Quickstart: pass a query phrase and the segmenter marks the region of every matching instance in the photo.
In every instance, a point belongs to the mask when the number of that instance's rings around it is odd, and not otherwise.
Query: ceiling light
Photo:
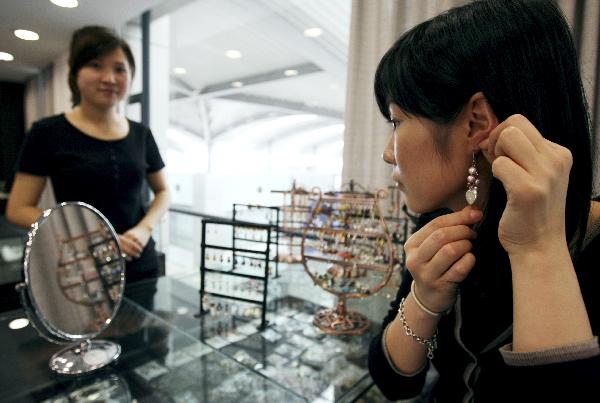
[[[24,328],[29,325],[29,323],[28,319],[24,318],[13,319],[9,324],[9,328],[13,330],[16,330]]]
[[[229,58],[234,59],[238,59],[242,57],[242,53],[238,50],[233,49],[225,51],[225,55]]]
[[[233,81],[235,82],[231,82],[231,86],[235,88],[238,88],[243,86],[243,82],[239,81]]]
[[[5,52],[1,52],[0,50],[0,61],[12,61],[14,60],[14,56],[12,54]]]
[[[14,35],[23,40],[33,41],[38,40],[39,40],[39,35],[35,32],[23,29],[18,29],[14,30]]]
[[[50,0],[50,2],[60,7],[69,8],[74,8],[78,6],[78,0]]]
[[[185,68],[181,67],[175,67],[173,70],[174,74],[181,75],[183,75],[187,73],[187,70]]]
[[[315,38],[319,36],[323,33],[322,29],[317,27],[312,27],[314,28],[309,28],[304,30],[304,36],[308,37]]]
[[[289,69],[284,71],[284,75],[290,77],[290,76],[294,76],[298,75],[298,70],[293,69]]]

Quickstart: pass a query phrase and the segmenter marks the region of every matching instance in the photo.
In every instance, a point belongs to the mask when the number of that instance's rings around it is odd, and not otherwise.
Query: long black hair
[[[418,25],[403,35],[383,57],[377,69],[374,86],[376,99],[382,114],[389,119],[389,105],[392,101],[409,114],[424,117],[441,124],[452,122],[473,94],[482,91],[500,121],[513,114],[521,114],[528,118],[544,137],[569,149],[573,157],[567,196],[566,213],[566,230],[572,253],[576,253],[581,246],[586,230],[592,192],[592,174],[591,135],[588,111],[580,75],[578,60],[568,24],[558,7],[551,0],[481,0],[448,11]],[[506,195],[501,182],[493,179],[480,235],[487,230],[494,234],[497,243],[497,226],[506,202]],[[441,134],[437,142],[443,146],[444,140]]]

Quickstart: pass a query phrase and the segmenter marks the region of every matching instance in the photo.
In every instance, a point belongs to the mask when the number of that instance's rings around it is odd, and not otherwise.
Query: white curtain
[[[469,3],[469,0],[353,0],[351,21],[348,65],[344,144],[344,163],[342,175],[342,183],[347,183],[352,179],[370,189],[385,187],[392,184],[389,166],[382,161],[381,155],[391,129],[380,114],[375,101],[373,91],[373,80],[377,64],[385,52],[401,34],[415,25],[452,7]],[[575,41],[580,57],[583,78],[596,138],[595,148],[600,150],[600,120],[594,116],[600,116],[599,75],[600,58],[598,50],[599,40],[600,1],[572,0],[558,0],[557,4],[561,7],[572,28]],[[600,192],[600,167],[596,164],[595,186],[596,194]]]

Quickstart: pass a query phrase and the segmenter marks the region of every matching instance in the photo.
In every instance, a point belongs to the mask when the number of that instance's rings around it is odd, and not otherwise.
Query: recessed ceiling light
[[[0,50],[0,61],[12,61],[14,60],[14,56],[12,54],[5,52],[1,52]]]
[[[231,86],[237,88],[241,87],[243,86],[243,82],[239,81],[233,81],[235,82],[231,82]]]
[[[238,59],[242,57],[242,53],[238,50],[233,49],[225,51],[225,55],[229,58],[234,59]]]
[[[174,73],[178,75],[183,75],[187,73],[187,70],[185,68],[181,67],[175,67],[173,70]]]
[[[35,32],[23,29],[17,29],[15,30],[14,31],[14,35],[19,38],[23,40],[33,41],[38,40],[39,40],[39,35]]]
[[[284,75],[290,77],[290,76],[294,76],[298,75],[298,70],[293,69],[289,69],[284,71]]]
[[[312,27],[314,28],[309,28],[304,30],[304,36],[314,38],[319,36],[323,33],[322,29],[317,27]]]
[[[78,0],[50,0],[50,2],[60,7],[69,8],[74,8],[78,6]]]
[[[29,323],[28,319],[24,318],[19,318],[11,321],[8,325],[10,329],[15,330],[21,329],[24,328],[29,325]]]

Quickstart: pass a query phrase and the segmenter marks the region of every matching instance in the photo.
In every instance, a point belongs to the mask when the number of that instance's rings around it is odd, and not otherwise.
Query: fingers
[[[467,276],[475,265],[476,259],[472,252],[468,252],[463,255],[455,262],[452,265],[444,274],[441,278],[445,281],[458,284],[462,282]]]
[[[514,126],[509,126],[502,131],[500,136],[496,140],[493,152],[495,159],[502,156],[507,156],[528,172],[532,172],[539,164],[539,153],[525,133],[520,129]]]
[[[531,145],[539,152],[543,150],[546,141],[532,123],[526,118],[525,116],[516,114],[518,115],[512,115],[502,122],[490,132],[488,141],[480,143],[480,148],[485,145],[487,148],[483,154],[491,156],[490,163],[494,160],[497,155],[495,153],[497,143],[500,137],[507,133],[509,133],[513,130],[511,127],[516,128],[523,134]]]
[[[141,244],[132,237],[125,234],[120,236],[121,248],[126,255],[133,256],[139,258],[143,250]]]
[[[456,226],[442,228],[435,230],[420,246],[416,254],[416,258],[421,261],[428,261],[433,259],[440,252],[450,252],[453,250],[453,246],[457,241],[471,239],[475,239],[477,235],[476,232],[466,225],[454,225]],[[465,250],[460,256],[466,252]],[[452,262],[458,258],[457,256]]]
[[[437,230],[455,226],[470,226],[480,221],[482,217],[482,212],[471,207],[467,207],[460,211],[438,217],[431,221],[418,231],[411,236],[405,243],[405,248],[415,248],[420,246],[431,234]]]

